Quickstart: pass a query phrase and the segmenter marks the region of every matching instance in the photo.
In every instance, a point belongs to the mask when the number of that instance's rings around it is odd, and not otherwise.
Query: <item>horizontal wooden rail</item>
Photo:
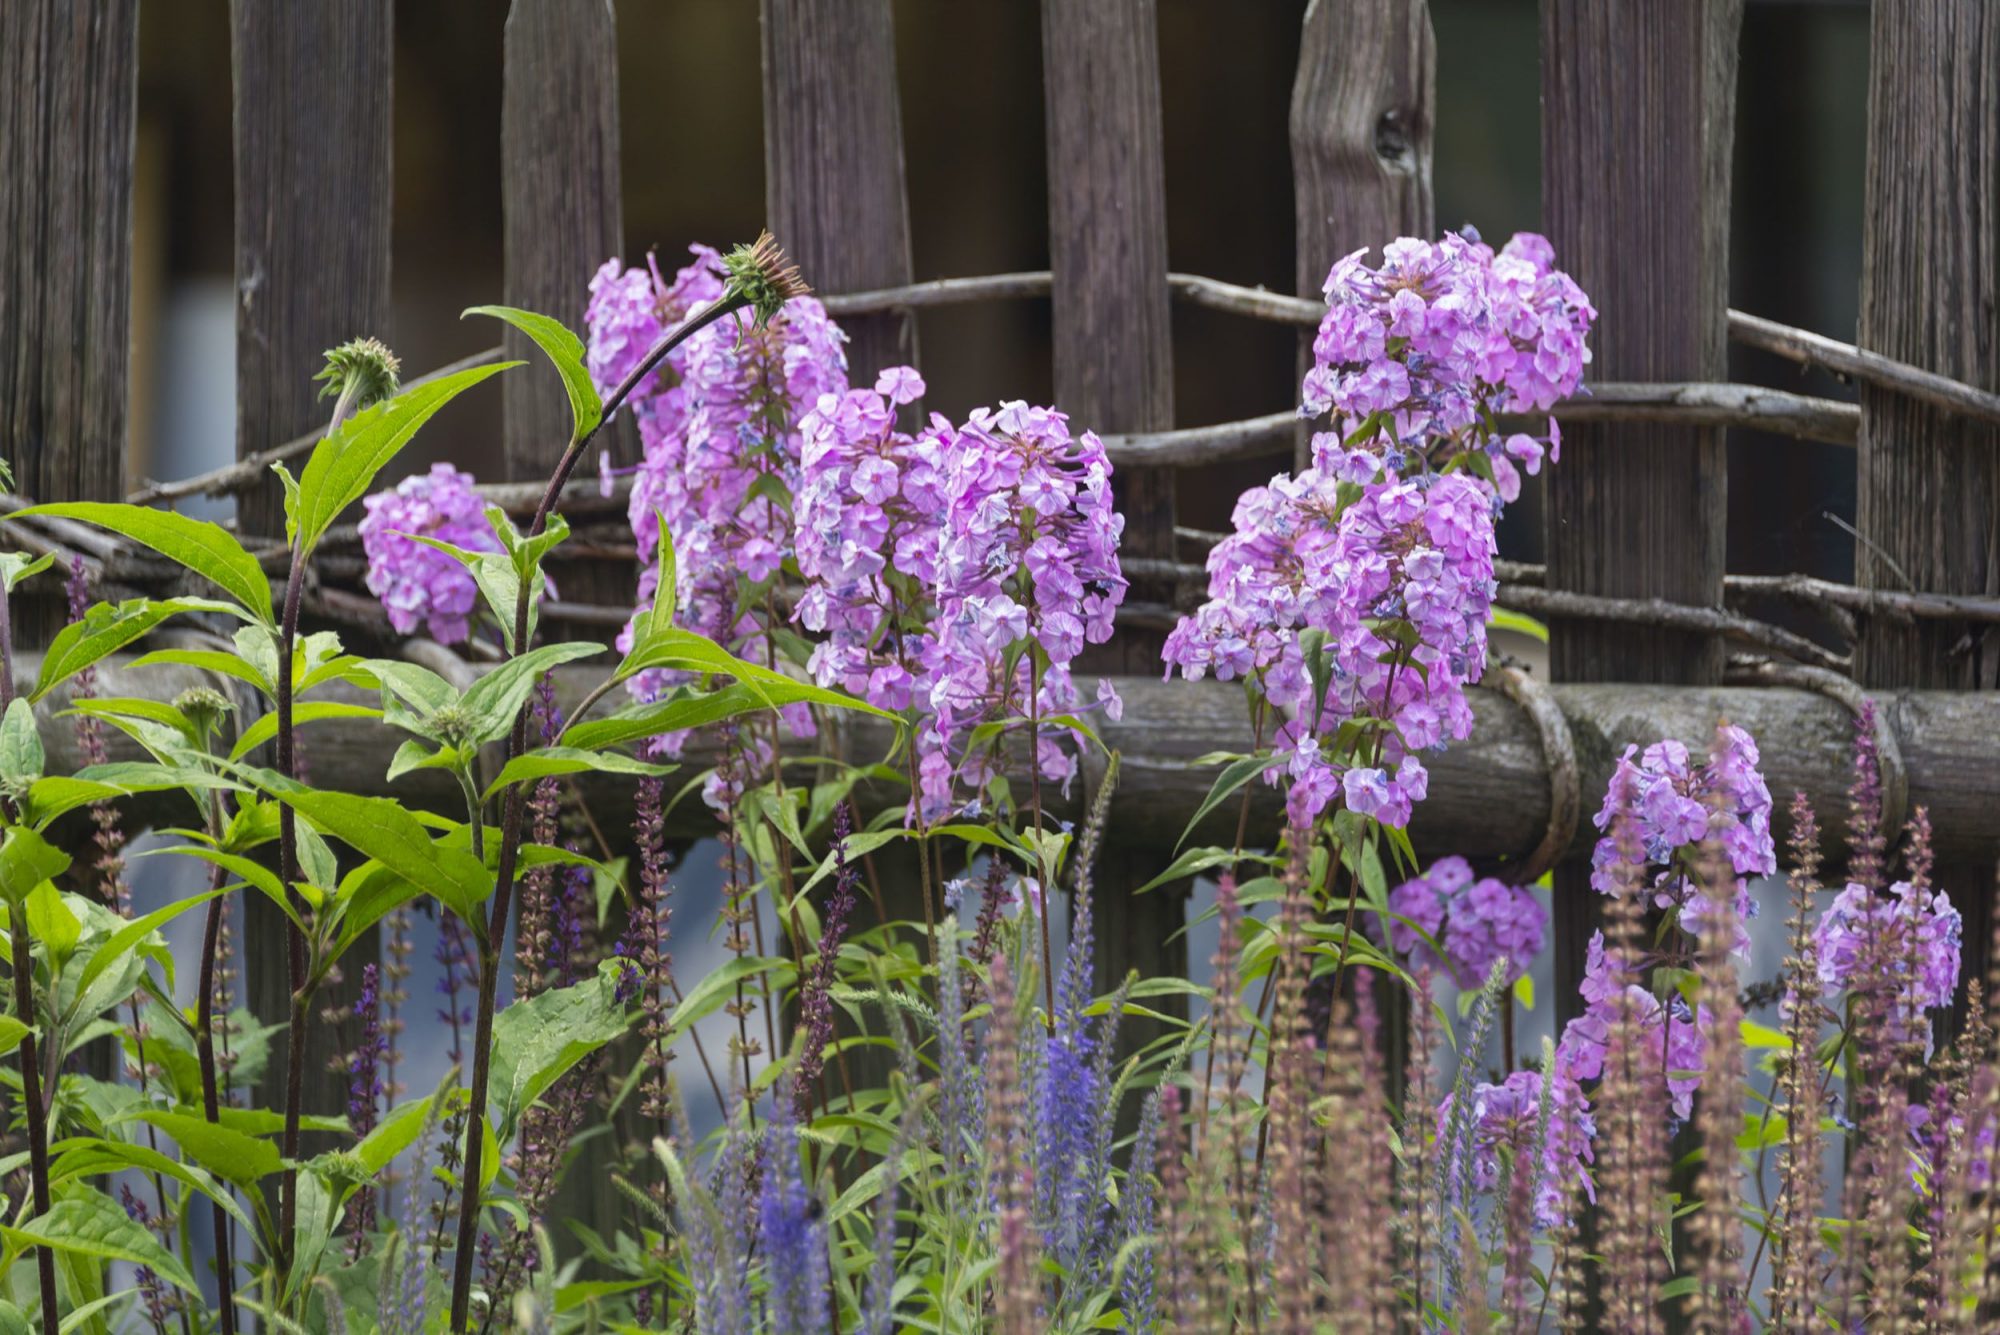
[[[1695,688],[1608,684],[1559,684],[1547,688],[1570,730],[1585,814],[1597,810],[1617,756],[1627,747],[1671,737],[1702,746],[1722,718],[1747,728],[1761,742],[1766,777],[1782,811],[1790,792],[1802,790],[1818,805],[1828,832],[1841,828],[1853,729],[1853,713],[1830,693],[1778,687]],[[1551,784],[1537,727],[1524,709],[1493,689],[1470,692],[1476,723],[1471,738],[1426,759],[1432,781],[1411,830],[1425,856],[1456,852],[1487,861],[1523,857],[1542,841],[1548,824]],[[1236,683],[1163,681],[1147,677],[1117,679],[1126,705],[1122,722],[1098,721],[1102,740],[1121,754],[1121,782],[1111,813],[1119,838],[1175,841],[1218,773],[1194,762],[1209,752],[1242,750],[1250,739],[1241,689]],[[1900,748],[1911,804],[1929,807],[1941,859],[1991,861],[2000,853],[2000,826],[1990,818],[2000,799],[2000,694],[1910,691],[1874,694]],[[316,784],[387,795],[450,812],[457,793],[433,771],[416,771],[390,786],[382,778],[390,749],[382,726],[369,720],[335,720],[308,725],[300,732]],[[191,670],[166,667],[133,670],[117,659],[100,672],[100,694],[170,700],[192,685],[231,686]],[[38,705],[52,772],[65,772],[79,764],[65,689]],[[884,728],[848,721],[812,745],[817,752],[834,746],[859,763],[880,759],[890,740]],[[629,781],[590,778],[583,788],[601,825],[614,829],[631,815]],[[133,799],[134,819],[155,823],[184,822],[184,797]],[[670,819],[676,838],[714,832],[714,815],[692,800],[679,805]],[[558,672],[558,698],[571,705],[601,678],[597,669],[568,666]],[[1255,828],[1275,830],[1282,818],[1277,792],[1260,784],[1250,786]],[[1196,837],[1212,841],[1233,837],[1234,803]],[[1069,818],[1080,814],[1087,785],[1079,784],[1067,795],[1045,794]],[[685,759],[690,774],[712,762],[707,742],[696,739]],[[1566,851],[1585,854],[1596,834],[1585,820]],[[901,795],[885,786],[862,795],[874,812]],[[136,758],[121,735],[112,737],[114,758]],[[34,675],[32,660],[21,667],[24,682]],[[1100,764],[1092,759],[1087,777],[1094,783]]]

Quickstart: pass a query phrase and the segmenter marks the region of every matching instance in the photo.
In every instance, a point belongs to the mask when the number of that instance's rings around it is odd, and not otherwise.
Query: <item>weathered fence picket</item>
[[[1404,235],[1428,237],[1433,233],[1432,151],[1435,107],[1435,43],[1427,0],[1310,0],[1302,24],[1300,57],[1291,99],[1289,125],[1295,193],[1296,246],[1295,271],[1297,295],[1317,302],[1330,266],[1342,255]],[[1310,464],[1310,429],[1300,428],[1295,456],[1297,468]],[[1301,333],[1300,376],[1312,366],[1312,329]]]
[[[389,337],[392,0],[332,0],[316,5],[277,5],[235,0],[233,14],[237,340],[237,454],[241,458],[325,425],[315,377],[326,350],[360,334]],[[290,1010],[286,919],[259,896],[245,900],[246,1002],[257,1016],[281,1020]],[[284,535],[281,491],[275,477],[237,497],[242,531],[267,538]],[[314,1043],[305,1075],[303,1106],[314,1111],[345,1106],[345,1079],[324,1065],[332,1045]],[[321,1005],[332,1009],[353,1004],[362,966],[377,953],[372,936],[349,952],[341,985],[321,990]],[[261,1098],[281,1104],[282,1044],[275,1043]],[[312,741],[307,736],[300,749],[310,772]]]
[[[127,434],[129,337],[128,314],[132,283],[132,184],[138,23],[136,0],[79,6],[58,0],[22,0],[0,7],[0,277],[0,446],[14,466],[16,489],[27,496],[114,501],[123,493]],[[53,603],[15,626],[24,642],[37,641],[62,620]]]
[[[896,286],[910,282],[912,263],[892,7],[887,0],[764,0],[762,11],[767,215],[770,228],[816,289],[831,293]],[[881,367],[916,361],[915,322],[907,311],[894,311],[843,322],[853,383],[871,384]]]
[[[1997,326],[2000,189],[1993,170],[2000,137],[2000,8],[1975,0],[1883,1],[1873,10],[1859,345],[1986,389],[2000,388],[2000,330]],[[1865,587],[1982,594],[2000,593],[2000,429],[1904,395],[1863,384],[1857,470],[1856,583]],[[1862,686],[1991,690],[2000,685],[2000,642],[1992,628],[1874,616],[1864,619],[1855,654],[1855,674]],[[1993,867],[1989,862],[1946,864],[1936,874],[1964,916],[1964,980],[1985,978],[1991,943]]]
[[[1162,129],[1155,0],[1044,0],[1042,10],[1049,197],[1055,399],[1076,426],[1102,431],[1159,431],[1173,426],[1172,356]],[[1147,978],[1186,972],[1185,893],[1177,886],[1142,896],[1130,893],[1167,864],[1168,851],[1155,845],[1106,847],[1097,869],[1094,919],[1097,985],[1109,989],[1132,968]],[[1173,559],[1176,473],[1163,467],[1120,473],[1119,502],[1126,519],[1122,550],[1137,558]],[[1124,632],[1111,660],[1133,671],[1157,671],[1159,638],[1151,632]],[[1128,1043],[1144,1043],[1158,1026],[1136,1022],[1125,1029]]]
[[[1545,0],[1542,9],[1544,227],[1565,267],[1590,294],[1601,315],[1593,331],[1591,379],[1719,380],[1726,370],[1726,294],[1730,148],[1740,0],[1642,0],[1609,6],[1590,0]],[[1722,605],[1727,458],[1721,429],[1652,423],[1574,426],[1564,433],[1562,461],[1546,474],[1545,534],[1549,587],[1602,595],[1663,598],[1705,606]],[[1601,680],[1702,685],[1721,679],[1722,640],[1684,631],[1556,620],[1551,629],[1552,675],[1559,681]],[[1556,872],[1554,916],[1555,984],[1559,1019],[1573,1007],[1596,906],[1582,865]]]

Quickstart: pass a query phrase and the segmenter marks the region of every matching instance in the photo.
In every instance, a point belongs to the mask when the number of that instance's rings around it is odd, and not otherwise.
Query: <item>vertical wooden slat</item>
[[[1173,423],[1172,357],[1160,86],[1154,0],[1044,0],[1042,8],[1056,403],[1078,428],[1124,432],[1168,429]],[[1097,983],[1107,989],[1134,967],[1145,977],[1185,974],[1184,895],[1164,890],[1140,897],[1129,892],[1165,864],[1160,850],[1127,848],[1111,843],[1099,862],[1095,918]],[[1119,504],[1126,521],[1122,550],[1132,556],[1172,558],[1175,478],[1171,469],[1134,469],[1117,476]],[[1118,644],[1131,671],[1158,671],[1159,641],[1125,632]],[[1127,1022],[1127,1044],[1149,1040],[1157,1027]]]
[[[46,501],[118,499],[123,490],[126,462],[132,235],[131,194],[137,54],[137,0],[81,5],[55,0],[20,0],[0,6],[0,453],[12,465],[19,494]],[[54,607],[15,623],[24,643],[47,632]]]
[[[237,0],[232,4],[234,84],[238,454],[253,453],[324,424],[314,377],[325,350],[355,336],[389,337],[392,0],[329,0],[305,6]],[[250,1005],[266,1023],[283,1020],[289,999],[283,916],[256,896],[246,906],[245,941]],[[344,1082],[325,1065],[336,1043],[317,1023],[307,1053],[304,1101],[307,1112],[330,1113],[344,1106]],[[248,535],[283,535],[282,500],[276,481],[239,498],[239,522]],[[375,944],[372,936],[348,952],[344,983],[323,993],[325,1004],[350,1003]],[[284,1068],[281,1042],[265,1082],[265,1102],[272,1102]],[[300,748],[309,769],[313,744],[308,735]]]
[[[622,247],[616,21],[610,0],[513,0],[505,26],[501,145],[505,302],[547,314],[579,329],[591,274]],[[571,427],[567,398],[553,370],[541,368],[503,378],[506,479],[520,481],[547,477],[561,458]],[[507,356],[534,361],[538,355],[529,339],[509,329]]]
[[[2000,186],[1994,167],[2000,148],[2000,8],[1980,0],[1879,0],[1873,9],[1863,259],[1858,340],[1862,346],[1988,389],[2000,389],[2000,281],[1996,281]],[[1857,582],[1867,587],[1981,594],[2000,593],[2000,431],[1864,384],[1857,470]],[[2000,641],[1991,628],[1873,618],[1864,624],[1856,649],[1856,673],[1864,686],[1993,689],[2000,684]],[[1965,914],[1965,978],[1983,978],[1990,952],[1992,868],[1940,867],[1939,879]]]
[[[912,267],[892,5],[886,0],[762,0],[762,26],[767,210],[771,229],[815,290],[833,293],[908,284]],[[841,321],[850,338],[848,352],[852,382],[867,386],[883,366],[915,363],[915,323],[904,311]]]
[[[513,0],[505,26],[501,148],[505,302],[551,316],[580,331],[591,274],[622,248],[616,21],[610,0]],[[559,379],[525,336],[510,328],[504,333],[508,356],[529,361],[529,369],[503,378],[503,463],[507,481],[546,479],[560,460],[571,430],[570,409]],[[565,597],[613,605],[629,605],[635,592],[632,572],[608,562],[574,567],[565,575]],[[636,434],[624,414],[602,441],[628,463],[636,454]]]
[[[1560,264],[1582,284],[1601,313],[1592,336],[1594,379],[1656,381],[1722,379],[1725,374],[1729,167],[1740,0],[1542,0],[1543,220]],[[1634,424],[1565,430],[1561,463],[1547,473],[1546,544],[1550,585],[1597,594],[1658,597],[1719,607],[1724,569],[1726,458],[1721,430]],[[1717,680],[1723,659],[1719,640],[1642,627],[1558,623],[1551,634],[1552,671],[1557,679],[1703,684]],[[1558,868],[1555,903],[1555,965],[1559,1021],[1572,1012],[1595,905],[1583,867]]]
[[[1297,293],[1316,299],[1335,259],[1363,247],[1377,247],[1401,235],[1429,237],[1434,228],[1432,173],[1436,54],[1427,0],[1310,0],[1303,22],[1300,55],[1289,111],[1295,194]],[[1301,428],[1295,465],[1302,469],[1310,463],[1310,430]],[[1301,374],[1311,366],[1312,332],[1301,334]]]

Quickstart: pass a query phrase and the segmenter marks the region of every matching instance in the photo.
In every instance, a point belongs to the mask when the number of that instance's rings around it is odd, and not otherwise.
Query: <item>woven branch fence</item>
[[[1734,89],[1742,0],[1541,0],[1543,231],[1600,310],[1590,392],[1560,406],[1564,457],[1546,481],[1546,566],[1503,566],[1499,601],[1550,623],[1552,686],[1510,668],[1475,693],[1476,735],[1441,758],[1412,831],[1418,847],[1555,872],[1557,998],[1571,1005],[1595,908],[1583,877],[1588,821],[1619,748],[1669,735],[1700,742],[1723,715],[1762,738],[1774,786],[1838,808],[1854,711],[1874,695],[1900,809],[1928,805],[1940,836],[1941,878],[1966,911],[1967,977],[1984,975],[2000,809],[2000,358],[1995,137],[2000,131],[2000,8],[1983,0],[1875,0],[1869,68],[1866,212],[1859,326],[1851,343],[1726,308]],[[1173,408],[1172,302],[1297,326],[1306,348],[1332,260],[1399,234],[1431,235],[1434,44],[1425,0],[1310,0],[1289,117],[1296,200],[1296,296],[1169,272],[1154,0],[1042,0],[1049,270],[913,282],[891,0],[761,0],[769,224],[848,330],[855,379],[917,355],[916,314],[948,302],[1048,301],[1057,405],[1106,437],[1118,470],[1134,599],[1097,670],[1125,675],[1124,785],[1101,878],[1100,978],[1185,970],[1184,892],[1121,893],[1152,878],[1210,782],[1192,758],[1247,743],[1238,695],[1223,686],[1158,681],[1160,636],[1200,589],[1207,535],[1177,524],[1176,479],[1187,466],[1266,456],[1279,468],[1306,444],[1290,403],[1241,423],[1181,424]],[[388,322],[392,0],[233,4],[239,464],[214,475],[131,487],[125,469],[137,0],[13,0],[0,8],[0,445],[26,498],[171,500],[199,493],[236,495],[241,529],[283,561],[273,460],[308,448],[317,419],[310,378],[325,347]],[[590,273],[622,244],[615,16],[608,0],[512,0],[505,33],[502,144],[506,302],[577,320]],[[1726,573],[1727,430],[1773,431],[1848,452],[1858,479],[1857,585]],[[508,376],[499,502],[522,504],[565,440],[564,396],[553,376]],[[22,544],[83,557],[104,596],[171,587],[171,573],[98,534],[53,522],[8,528]],[[308,613],[363,635],[383,634],[352,532],[330,539]],[[1858,405],[1726,380],[1731,340],[1852,379]],[[621,499],[573,487],[571,563],[633,562]],[[369,729],[331,725],[317,737],[315,776],[354,788],[379,784],[383,748]],[[598,629],[621,623],[626,609],[584,601],[551,606],[550,619]],[[1811,611],[1816,639],[1756,617],[1772,608]],[[275,1008],[283,983],[252,968],[252,1004]],[[621,794],[591,791],[613,821]]]

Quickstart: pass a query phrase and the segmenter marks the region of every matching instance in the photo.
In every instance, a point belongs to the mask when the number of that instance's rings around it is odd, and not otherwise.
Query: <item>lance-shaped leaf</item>
[[[41,883],[61,874],[72,863],[69,855],[56,848],[31,829],[16,826],[7,832],[5,843],[0,845],[0,895],[9,905],[18,905]]]
[[[294,727],[334,719],[381,718],[381,711],[375,707],[334,701],[312,701],[296,705],[293,710]],[[238,760],[277,736],[280,717],[275,711],[261,716],[241,732],[229,755],[232,760]]]
[[[573,418],[573,440],[581,440],[596,428],[602,417],[602,403],[585,364],[585,348],[579,337],[554,318],[521,309],[495,305],[468,308],[461,316],[483,315],[502,320],[524,333],[538,345],[559,373],[569,399]]]
[[[273,614],[269,580],[258,561],[232,535],[218,525],[175,512],[119,503],[68,502],[37,505],[15,513],[17,518],[41,515],[79,520],[115,532],[150,549],[214,583],[258,620],[270,624]]]
[[[160,1243],[149,1230],[132,1219],[122,1207],[94,1188],[79,1188],[53,1204],[49,1211],[12,1228],[0,1228],[0,1234],[16,1245],[41,1245],[72,1254],[104,1260],[126,1261],[145,1268],[199,1299],[200,1291],[179,1258]]]
[[[687,691],[653,704],[640,706],[603,719],[583,721],[569,726],[560,739],[563,745],[584,749],[596,749],[704,726],[765,708],[765,699],[738,684],[713,691]]]
[[[37,726],[32,705],[25,699],[16,696],[10,703],[4,715],[0,715],[0,778],[12,785],[27,785],[42,777],[46,759]]]
[[[101,603],[89,608],[81,619],[69,623],[54,637],[43,657],[36,684],[28,698],[38,701],[59,684],[137,640],[174,615],[192,611],[232,613],[237,610],[230,604],[208,599],[182,599],[160,600],[132,599],[116,604]]]
[[[472,726],[470,744],[479,744],[496,740],[507,734],[541,674],[561,664],[602,653],[603,646],[589,641],[544,646],[511,659],[485,674],[464,693],[459,705]]]
[[[648,763],[613,752],[603,752],[556,746],[536,749],[509,761],[488,787],[483,797],[488,800],[514,783],[585,772],[597,772],[649,776],[659,776],[672,772],[677,766]]]
[[[683,629],[668,627],[637,642],[616,671],[621,680],[650,669],[671,669],[733,678],[759,697],[769,707],[801,702],[867,713],[900,724],[898,717],[852,696],[803,682],[735,656],[707,637]]]
[[[344,510],[368,492],[378,474],[430,418],[459,393],[521,362],[507,362],[474,368],[414,385],[394,397],[350,417],[336,431],[318,443],[299,478],[296,506],[299,548],[308,554]]]
[[[520,1114],[577,1062],[622,1035],[631,1023],[628,1007],[616,997],[621,962],[607,960],[597,976],[570,987],[551,990],[506,1008],[494,1019],[490,1115],[501,1140],[509,1138]]]

